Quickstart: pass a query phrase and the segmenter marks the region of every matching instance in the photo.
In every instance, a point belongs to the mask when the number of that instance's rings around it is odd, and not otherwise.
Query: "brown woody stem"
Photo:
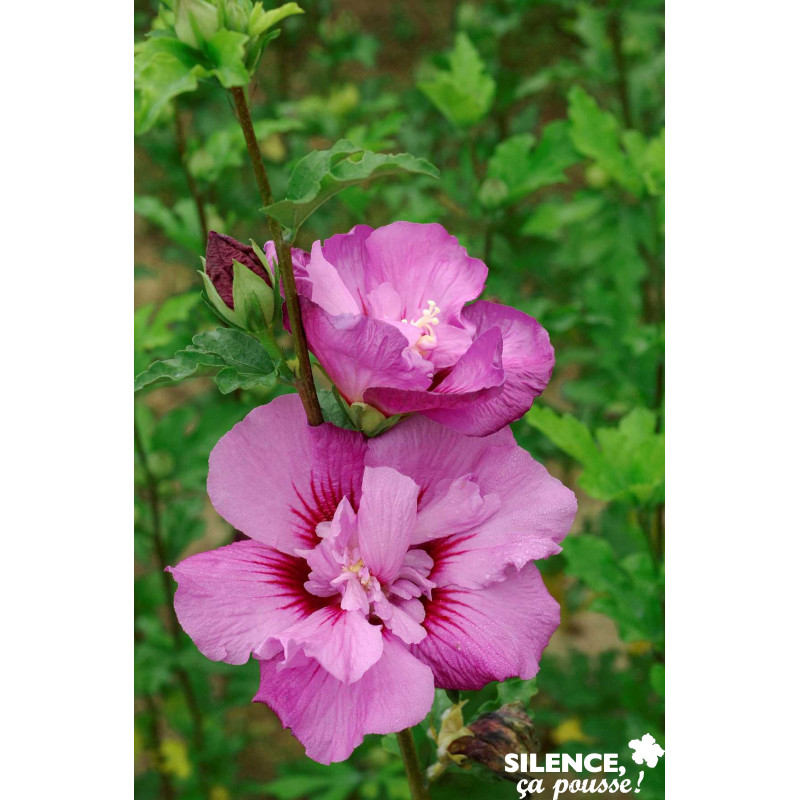
[[[314,384],[313,376],[291,259],[291,247],[283,238],[280,225],[277,220],[267,215],[271,237],[276,247],[279,271],[283,285],[284,295],[291,327],[293,343],[298,362],[298,375],[297,388],[307,416],[309,424],[313,426],[322,424],[324,420]],[[231,90],[239,123],[245,138],[246,146],[258,187],[262,203],[266,206],[272,205],[274,200],[268,176],[266,172],[258,145],[245,93],[243,87],[233,87]]]

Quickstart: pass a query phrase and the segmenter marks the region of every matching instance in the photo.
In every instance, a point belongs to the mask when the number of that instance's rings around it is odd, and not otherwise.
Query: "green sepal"
[[[460,691],[452,689],[444,689],[445,692],[449,700],[456,706],[460,701]]]
[[[203,280],[206,297],[212,308],[219,317],[226,322],[240,328],[245,328],[245,324],[246,320],[244,316],[229,308],[219,294],[210,278],[204,271],[198,270]]]
[[[244,328],[253,332],[259,332],[271,329],[275,306],[273,288],[246,266],[234,260],[233,265],[233,292],[234,312],[244,320]]]

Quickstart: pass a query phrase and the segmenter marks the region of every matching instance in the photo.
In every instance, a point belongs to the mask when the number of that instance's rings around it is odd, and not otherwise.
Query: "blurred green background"
[[[250,91],[255,127],[276,197],[282,197],[293,163],[343,137],[377,152],[409,152],[438,166],[441,180],[414,175],[347,189],[320,209],[300,232],[299,247],[364,222],[376,227],[398,219],[441,223],[491,269],[485,295],[537,316],[549,331],[557,354],[553,380],[533,410],[513,427],[517,440],[579,495],[579,515],[561,554],[539,565],[562,608],[562,624],[545,653],[539,677],[469,693],[464,720],[515,698],[526,704],[545,752],[618,752],[637,785],[627,741],[650,732],[664,748],[663,504],[664,500],[663,386],[664,86],[663,8],[660,2],[539,2],[531,0],[461,3],[438,0],[301,2],[306,14],[283,21],[281,36],[269,45]],[[212,510],[204,493],[208,454],[218,438],[251,409],[286,389],[267,386],[223,395],[208,377],[138,393],[136,403],[135,639],[136,793],[139,798],[408,798],[408,791],[393,737],[369,737],[347,763],[326,768],[313,763],[267,707],[250,702],[259,682],[256,662],[237,668],[207,661],[176,625],[171,609],[172,580],[162,569],[189,554],[230,542],[234,533]],[[228,93],[209,83],[166,109],[155,128],[136,139],[136,372],[188,345],[193,334],[216,323],[200,299],[199,259],[208,229],[263,243],[269,236]],[[451,765],[432,787],[432,797],[516,797],[514,787],[473,766]],[[663,762],[646,771],[639,798],[663,798]],[[155,2],[136,2],[136,40],[141,42],[159,8]],[[415,732],[424,763],[437,760],[427,721]],[[437,696],[437,713],[448,704]]]

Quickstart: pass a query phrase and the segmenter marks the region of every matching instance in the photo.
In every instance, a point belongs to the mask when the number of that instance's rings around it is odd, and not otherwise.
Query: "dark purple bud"
[[[498,708],[496,711],[481,715],[467,727],[474,736],[463,736],[451,742],[447,751],[454,756],[463,756],[470,761],[480,763],[500,777],[511,780],[518,780],[519,774],[505,772],[505,755],[512,753],[536,753],[539,749],[539,743],[535,734],[533,722],[521,702],[517,701]]]
[[[270,286],[272,285],[269,276],[251,245],[242,243],[231,237],[211,231],[208,236],[206,255],[205,271],[222,299],[229,308],[233,309],[233,262],[237,261],[250,269]]]

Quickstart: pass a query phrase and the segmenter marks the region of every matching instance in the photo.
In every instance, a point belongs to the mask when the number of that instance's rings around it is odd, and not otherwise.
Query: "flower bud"
[[[223,6],[225,25],[226,29],[246,33],[247,31],[249,18],[253,10],[253,3],[249,0],[224,0]]]
[[[238,327],[254,332],[262,331],[271,327],[275,306],[274,281],[265,256],[256,244],[246,245],[233,238],[213,232],[209,232],[205,263],[205,272],[201,273],[209,299],[221,316]]]
[[[500,707],[495,711],[481,715],[468,726],[471,736],[463,736],[452,741],[448,747],[448,754],[454,758],[460,756],[467,760],[481,764],[500,777],[509,780],[518,780],[519,774],[505,772],[505,755],[512,753],[533,753],[539,750],[539,742],[535,735],[533,722],[521,702],[517,701]]]
[[[186,44],[194,48],[199,48],[221,28],[220,12],[216,4],[202,0],[176,0],[175,11],[175,32],[177,37]]]

